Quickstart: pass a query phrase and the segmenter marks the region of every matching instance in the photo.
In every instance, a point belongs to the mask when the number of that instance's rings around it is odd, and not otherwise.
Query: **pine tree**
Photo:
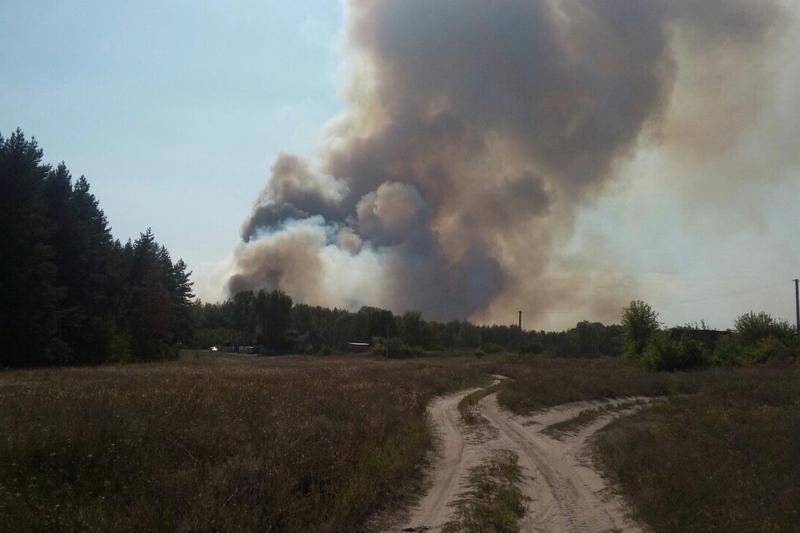
[[[162,358],[170,355],[170,348],[173,343],[171,301],[170,295],[163,283],[163,278],[160,266],[153,262],[145,273],[141,282],[135,290],[134,305],[132,312],[132,351],[135,358],[143,360],[150,360]]]
[[[34,139],[27,141],[21,131],[17,130],[7,139],[0,138],[0,244],[0,338],[0,366],[34,366],[51,362],[64,350],[55,337],[57,325],[56,306],[61,296],[56,284],[56,270],[53,260],[53,251],[49,243],[52,226],[47,217],[44,199],[44,179],[50,168],[42,164],[42,153]]]
[[[189,343],[193,340],[195,328],[192,311],[192,299],[194,295],[192,288],[191,273],[183,259],[179,259],[172,267],[171,272],[171,277],[172,281],[171,288],[173,303],[175,310],[175,336],[176,340],[182,343]]]
[[[80,339],[81,344],[80,353],[83,362],[100,362],[108,358],[114,330],[114,306],[118,300],[115,290],[112,267],[114,262],[115,246],[107,220],[85,177],[81,176],[75,183],[71,200],[77,219],[77,227],[73,238],[79,248],[78,261],[82,274],[75,282],[75,296],[77,304],[86,318],[84,332]]]
[[[286,335],[291,325],[292,298],[283,292],[276,289],[266,294],[262,289],[256,297],[256,312],[258,319],[258,327],[260,334],[259,342],[269,349],[278,350],[285,348],[286,342]]]
[[[113,238],[106,218],[83,175],[74,183],[64,162],[54,169],[42,163],[42,152],[32,138],[29,142],[18,129],[9,139],[0,138],[0,258],[0,343],[0,366],[29,366],[57,363],[98,363],[106,360],[151,359],[174,354],[176,342],[189,343],[193,337],[191,272],[182,260],[173,263],[166,248],[158,244],[150,228],[133,243],[122,244]]]

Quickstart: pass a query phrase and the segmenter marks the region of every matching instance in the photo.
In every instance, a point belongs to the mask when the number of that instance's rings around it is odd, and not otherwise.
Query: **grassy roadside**
[[[541,432],[555,439],[560,440],[568,436],[573,435],[603,417],[616,412],[623,411],[638,406],[642,405],[646,402],[642,400],[631,400],[621,402],[617,404],[611,404],[582,410],[576,416],[562,421],[549,425]]]
[[[516,454],[507,450],[495,450],[491,457],[470,471],[467,482],[468,488],[460,497],[455,504],[453,520],[444,525],[442,533],[512,533],[518,531],[518,521],[525,515],[525,498],[519,487],[523,480],[522,471],[518,464]]]
[[[502,386],[497,394],[502,406],[521,415],[562,403],[632,396],[667,396],[669,401],[656,403],[631,416],[621,418],[599,433],[595,441],[598,466],[611,477],[631,504],[636,517],[658,532],[719,531],[745,532],[800,531],[800,433],[800,367],[779,368],[711,369],[687,373],[653,373],[628,365],[622,361],[607,359],[584,360],[544,359],[525,361],[514,360],[516,364],[501,365],[497,372],[515,378]],[[598,413],[588,413],[565,425],[581,424]],[[561,426],[552,431],[572,430]]]
[[[405,499],[418,477],[418,469],[432,443],[424,406],[434,395],[487,383],[491,364],[471,361],[380,361],[361,359],[202,357],[156,364],[0,372],[0,502],[0,531],[134,530],[205,531],[358,531],[374,512]]]
[[[498,373],[514,378],[505,382],[498,392],[498,400],[502,406],[518,414],[527,414],[540,409],[571,402],[640,396],[652,397],[696,392],[702,388],[706,382],[713,381],[714,377],[708,373],[687,373],[679,374],[655,373],[631,365],[618,359],[605,358],[589,359],[555,359],[539,358],[529,359],[515,358],[498,368]]]
[[[695,531],[768,532],[800,531],[800,420],[800,369],[755,368],[716,373],[697,394],[673,399],[616,421],[599,433],[595,441],[597,461],[620,486],[625,497],[632,503],[636,516],[656,531],[671,532]]]

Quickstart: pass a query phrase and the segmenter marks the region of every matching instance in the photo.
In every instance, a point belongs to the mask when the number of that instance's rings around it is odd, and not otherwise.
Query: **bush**
[[[738,335],[731,334],[722,336],[718,340],[713,350],[712,360],[715,365],[733,367],[740,366],[745,363],[745,354]]]
[[[648,368],[659,371],[665,371],[688,370],[705,366],[708,359],[702,344],[686,335],[682,336],[679,342],[673,341],[667,332],[657,332],[652,336],[644,352],[642,359],[643,364]]]
[[[793,338],[779,338],[775,336],[769,336],[760,339],[751,346],[746,349],[744,356],[748,363],[763,363],[769,360],[775,360],[795,358],[798,354],[797,343]]]
[[[700,368],[706,366],[710,359],[710,354],[708,349],[699,341],[684,334],[681,339],[679,346],[683,368],[675,368],[678,370]]]
[[[758,313],[750,312],[739,317],[735,322],[735,330],[745,345],[752,345],[763,339],[770,337],[774,337],[777,339],[790,339],[795,336],[795,331],[787,322],[774,319],[771,315],[763,312]]]
[[[622,328],[624,348],[625,355],[631,358],[638,358],[642,356],[652,336],[659,328],[658,315],[651,306],[641,301],[633,301],[623,310],[622,319]]]
[[[379,355],[391,358],[409,358],[421,355],[422,353],[421,349],[409,346],[399,338],[390,338],[388,339],[381,339],[374,343],[371,352],[376,355]]]
[[[750,312],[739,317],[736,321],[734,334],[721,337],[716,344],[713,355],[713,363],[724,366],[738,366],[763,363],[770,360],[796,358],[800,352],[800,345],[793,329],[788,323],[775,319],[767,313],[758,313]]]

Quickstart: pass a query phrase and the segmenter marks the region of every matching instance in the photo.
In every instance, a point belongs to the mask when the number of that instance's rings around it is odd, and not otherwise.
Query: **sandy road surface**
[[[422,499],[414,508],[406,526],[399,528],[404,531],[425,531],[437,529],[449,519],[451,510],[449,504],[456,498],[463,488],[461,483],[468,470],[479,463],[481,459],[481,449],[468,443],[465,429],[460,420],[458,405],[462,398],[480,389],[471,389],[434,400],[428,407],[429,416],[436,430],[439,441],[439,455],[433,463],[430,479],[431,485]]]
[[[412,510],[406,524],[390,530],[411,532],[438,531],[452,516],[452,503],[465,488],[464,484],[468,471],[498,449],[510,450],[516,453],[527,480],[521,488],[528,499],[527,514],[520,524],[521,532],[569,532],[640,531],[639,527],[626,517],[624,503],[610,491],[604,480],[592,467],[587,455],[586,444],[589,437],[616,417],[632,413],[648,400],[642,398],[640,404],[632,405],[623,401],[579,402],[544,410],[527,417],[517,417],[501,408],[494,393],[480,401],[480,411],[490,428],[483,427],[482,438],[471,438],[476,430],[464,427],[460,420],[457,403],[475,389],[436,399],[428,409],[440,439],[439,457],[432,464],[429,490]],[[565,434],[556,439],[543,432],[549,425],[572,419],[582,412],[600,408],[608,410],[571,434]]]

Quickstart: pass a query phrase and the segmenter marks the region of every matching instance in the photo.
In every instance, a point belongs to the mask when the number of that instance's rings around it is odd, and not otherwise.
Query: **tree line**
[[[279,291],[244,291],[221,303],[194,302],[193,319],[196,326],[196,342],[199,347],[230,345],[233,339],[241,345],[255,345],[272,353],[284,351],[320,352],[345,350],[350,342],[369,343],[375,352],[399,357],[413,355],[421,351],[468,350],[485,352],[516,351],[535,354],[546,353],[557,356],[612,356],[621,354],[622,343],[620,326],[607,326],[600,323],[581,322],[564,332],[522,331],[515,325],[476,325],[464,320],[444,322],[424,320],[419,311],[396,314],[389,310],[365,306],[356,311],[299,304],[293,304],[289,296]]]
[[[779,360],[795,360],[800,354],[800,343],[796,331],[787,323],[764,313],[747,312],[736,319],[733,330],[720,331],[708,329],[704,323],[666,328],[659,322],[658,314],[649,304],[635,300],[622,310],[620,326],[584,321],[565,331],[523,331],[516,325],[476,325],[466,321],[437,322],[424,320],[418,311],[395,314],[388,310],[365,306],[355,312],[293,303],[289,296],[279,291],[240,292],[219,304],[195,302],[192,309],[199,346],[225,345],[232,338],[238,338],[242,344],[251,344],[270,353],[288,352],[327,353],[346,349],[351,342],[369,343],[372,353],[394,357],[410,357],[424,352],[451,351],[468,351],[478,354],[506,352],[561,357],[623,356],[635,363],[656,371],[688,370],[708,366],[741,366]]]
[[[187,266],[182,260],[173,261],[167,249],[157,241],[149,228],[135,240],[124,244],[113,238],[108,222],[85,177],[74,179],[63,162],[54,167],[43,162],[43,152],[33,138],[27,139],[19,129],[7,138],[0,135],[0,299],[0,367],[21,367],[57,364],[92,364],[106,361],[149,360],[173,356],[179,344],[191,342],[193,331],[191,307],[192,284]]]
[[[411,356],[424,351],[469,350],[479,354],[503,351],[568,357],[623,356],[656,370],[679,370],[712,365],[739,365],[796,357],[800,352],[797,335],[789,325],[761,312],[742,315],[731,332],[716,332],[693,326],[664,329],[654,309],[636,300],[623,310],[621,326],[584,321],[563,332],[524,331],[515,325],[480,326],[464,320],[444,322],[424,320],[419,312],[396,313],[367,305],[356,311],[298,304],[282,291],[243,291],[220,303],[193,301],[191,274],[183,260],[173,261],[167,249],[157,242],[150,228],[125,245],[113,237],[107,220],[85,177],[74,180],[64,162],[54,167],[43,162],[43,151],[18,129],[7,138],[0,136],[0,367],[15,367],[163,359],[177,355],[179,346],[250,345],[263,353],[325,353],[346,349],[350,342],[368,343],[374,352],[393,357]]]

